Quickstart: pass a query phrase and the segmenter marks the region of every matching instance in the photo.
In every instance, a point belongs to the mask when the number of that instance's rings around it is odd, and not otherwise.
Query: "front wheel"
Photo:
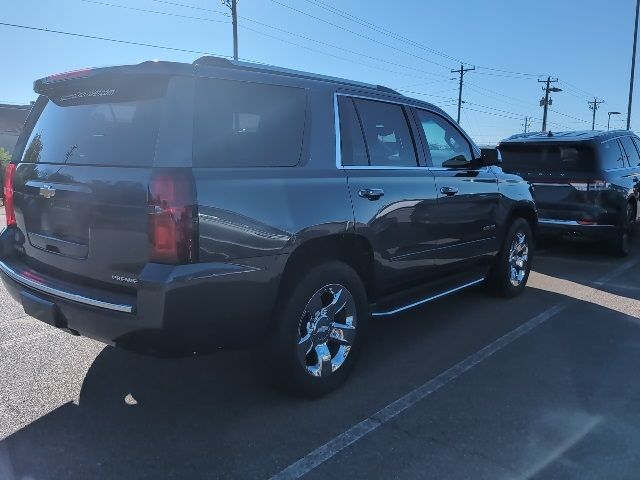
[[[530,272],[533,253],[533,237],[531,228],[528,222],[522,218],[517,218],[510,227],[501,250],[496,259],[487,281],[492,290],[504,297],[514,297],[521,293],[525,288]]]
[[[369,311],[366,293],[362,281],[356,272],[345,264],[335,261],[320,264],[284,285],[285,291],[281,292],[281,301],[278,323],[273,340],[267,348],[270,367],[270,375],[279,385],[297,394],[308,397],[318,397],[335,389],[344,382],[352,371],[361,348],[368,322]]]

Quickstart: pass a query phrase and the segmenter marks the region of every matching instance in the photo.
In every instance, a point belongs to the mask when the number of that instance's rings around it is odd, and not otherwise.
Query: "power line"
[[[485,88],[478,85],[474,83],[467,81],[466,84],[469,88],[479,94],[492,99],[501,101],[505,103],[505,98],[510,100],[528,107],[532,107],[532,102],[517,98]]]
[[[304,0],[308,3],[329,11],[333,14],[353,22],[394,39],[411,45],[427,51],[433,54],[458,63],[463,63],[463,61],[457,58],[435,49],[419,43],[411,39],[398,34],[395,32],[375,24],[350,13],[333,6],[317,0]]]
[[[355,15],[328,4],[319,0],[304,0],[306,2],[329,11],[336,15],[366,27],[395,39],[409,44],[457,63],[468,63],[460,59],[415,41],[407,37],[400,35],[393,31],[375,24]],[[497,68],[476,65],[476,67],[491,71],[515,75],[534,77],[542,76],[541,74],[537,74],[522,72],[518,72]]]
[[[456,59],[445,53],[419,43],[347,12],[327,4],[319,0],[304,0],[311,4],[329,11],[339,16],[371,29],[377,32],[395,39],[398,39],[448,59]],[[345,31],[365,39],[445,68],[445,66],[380,41],[321,18],[276,0],[270,0],[278,5]],[[485,66],[475,66],[481,69],[499,73],[491,73],[479,71],[478,74],[498,77],[520,79],[527,77],[541,76],[538,74],[508,70]],[[244,17],[240,17],[253,23],[313,42],[361,56],[366,55],[302,35],[279,28],[269,24]],[[160,3],[218,13],[225,13],[196,6],[165,0],[151,0]],[[432,72],[430,72],[378,58],[367,56],[372,59],[403,68],[414,70],[428,75],[443,76]],[[308,48],[289,41],[293,45]],[[254,29],[255,33],[262,34],[264,33]],[[582,90],[566,82],[563,82],[577,89]]]
[[[94,0],[81,0],[82,2],[87,3],[104,6],[120,8],[143,13],[150,13],[154,14],[187,19],[205,21],[213,23],[229,23],[225,20],[218,20],[201,17],[197,17],[169,12],[166,12],[155,10],[144,9],[125,5],[113,4],[105,2]]]
[[[365,39],[407,55],[414,57],[421,60],[441,67],[449,70],[450,67],[402,49],[350,29],[324,19],[289,5],[276,0],[270,0],[274,3],[297,13],[314,19],[357,36],[361,38]]]
[[[154,2],[168,5],[175,6],[208,12],[217,13],[225,16],[229,16],[229,13],[215,10],[203,7],[200,7],[192,5],[174,2],[169,1],[165,0],[150,0]]]
[[[319,0],[304,0],[311,4],[329,11],[339,16],[371,29],[379,33],[404,42],[448,59],[458,60],[445,53],[419,43],[347,12],[327,4]],[[417,58],[445,68],[445,66],[380,41],[324,19],[276,0],[271,0],[272,2],[296,12],[368,40]],[[475,68],[498,73],[490,73],[479,70],[476,74],[515,79],[527,79],[524,77],[538,77],[542,75],[526,72],[521,72],[479,65]],[[240,16],[242,18],[253,23],[313,42],[363,56],[363,54],[355,52],[302,35],[282,29],[266,23]],[[154,2],[226,15],[225,13],[210,9],[166,0],[150,0]],[[370,57],[373,59],[404,68],[415,70],[428,75],[443,76],[433,72],[429,72],[404,65]],[[565,81],[561,82],[572,88],[586,93],[586,91]],[[261,34],[263,33],[254,29],[255,33]]]
[[[415,71],[423,74],[440,77],[444,77],[448,80],[446,76],[414,67],[394,62],[378,57],[371,56],[366,54],[310,37],[283,29],[272,25],[243,16],[239,16],[240,19],[262,26],[321,45],[329,47],[355,55],[402,68]],[[94,0],[80,0],[84,2],[112,8],[119,8],[133,10],[144,13],[158,14],[163,15],[172,15],[174,14],[152,10],[130,7],[125,5],[115,4]],[[324,52],[317,50],[267,34],[258,30],[243,25],[242,28],[289,44],[321,53],[331,55]],[[202,17],[179,15],[179,17],[192,20],[209,21],[217,21]],[[332,55],[335,58],[351,61],[342,57]],[[402,73],[386,70],[388,72],[404,75]],[[171,4],[183,6],[183,4],[176,4],[170,1]],[[215,11],[211,10],[211,12],[220,13]]]
[[[321,50],[294,42],[287,40],[271,34],[265,33],[242,24],[241,28],[279,41],[285,43],[317,53],[327,56],[345,61],[350,63],[359,65],[379,71],[383,71],[405,77],[412,78],[425,78],[420,76],[408,74],[404,72],[399,72],[395,70],[388,69],[375,65],[371,65],[345,57],[337,55]],[[378,60],[387,63],[385,60],[377,59]]]
[[[62,35],[110,42],[161,49],[201,55],[213,55],[225,58],[232,58],[225,55],[202,51],[159,45],[104,37],[90,35],[49,29],[25,25],[0,22],[0,26],[10,27],[14,28],[51,33]]]

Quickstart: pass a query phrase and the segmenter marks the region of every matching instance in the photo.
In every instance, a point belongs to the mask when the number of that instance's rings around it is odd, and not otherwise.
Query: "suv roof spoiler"
[[[259,72],[280,74],[300,78],[332,82],[350,86],[363,87],[397,95],[402,95],[402,94],[388,87],[380,85],[375,85],[336,77],[290,69],[264,64],[231,60],[223,57],[209,56],[202,56],[192,63],[195,65],[203,65],[226,68],[232,68]]]

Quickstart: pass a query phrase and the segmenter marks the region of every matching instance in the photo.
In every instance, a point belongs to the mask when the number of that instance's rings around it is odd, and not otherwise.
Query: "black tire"
[[[345,381],[352,371],[359,356],[367,329],[370,312],[366,292],[362,281],[358,274],[346,264],[337,261],[329,260],[297,274],[284,284],[281,292],[274,336],[266,347],[265,355],[260,355],[266,362],[268,379],[271,383],[296,395],[311,398],[322,396],[336,389]],[[353,334],[353,339],[342,363],[333,372],[333,362],[340,360],[338,356],[341,348],[340,343],[333,336],[333,323],[328,323],[330,331],[326,333],[324,321],[340,323],[340,314],[345,318],[348,310],[351,315],[356,328],[349,332],[345,328],[344,332]],[[331,356],[331,369],[324,368],[323,376],[313,376],[309,369],[317,368],[306,364],[317,362],[321,367],[329,364],[320,361],[316,348],[322,348],[323,342]],[[314,317],[312,311],[328,311],[332,303],[339,305],[345,300],[345,307],[334,317],[324,316]],[[323,309],[307,308],[309,303],[318,298],[322,298]],[[305,338],[309,338],[311,348],[306,357],[300,358],[307,346],[302,347]],[[341,298],[337,301],[333,300],[336,296]],[[310,324],[316,325],[309,329]],[[315,374],[321,375],[316,369]],[[353,301],[346,303],[349,298]]]
[[[620,224],[616,233],[616,234],[610,242],[611,253],[615,256],[620,257],[624,257],[628,256],[630,252],[631,236],[631,228],[636,215],[634,204],[630,202],[628,202],[625,209],[620,219]]]
[[[525,289],[530,272],[533,256],[533,236],[531,228],[528,222],[522,218],[516,218],[510,226],[505,238],[500,252],[496,257],[487,281],[487,286],[495,293],[501,296],[509,298],[519,295]],[[512,261],[511,257],[513,244],[521,238],[520,235],[524,235],[526,251],[526,262],[524,262],[522,270],[522,279],[518,275],[512,280]],[[517,273],[520,273],[521,268],[516,268]],[[521,246],[516,246],[516,248],[521,248]]]

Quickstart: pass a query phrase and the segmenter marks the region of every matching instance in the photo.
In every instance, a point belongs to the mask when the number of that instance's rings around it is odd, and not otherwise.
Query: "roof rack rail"
[[[392,93],[398,95],[402,95],[402,94],[395,90],[391,88],[382,85],[378,85],[376,86],[377,90],[388,93]]]
[[[378,90],[384,92],[402,95],[390,88],[379,85],[375,85],[336,77],[284,68],[271,65],[231,60],[223,57],[209,56],[202,56],[193,62],[193,65],[205,65],[219,67],[234,68],[259,72],[281,74],[299,78],[324,81]]]

